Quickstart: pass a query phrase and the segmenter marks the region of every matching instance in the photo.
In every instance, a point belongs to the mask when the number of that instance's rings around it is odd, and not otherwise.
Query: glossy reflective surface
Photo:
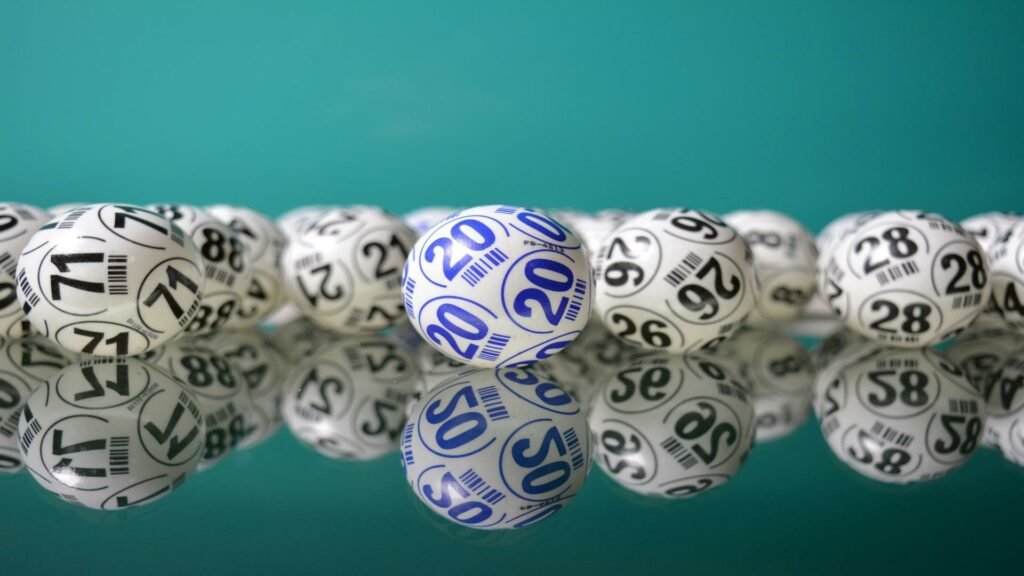
[[[1024,391],[1018,384],[1024,340],[992,328],[970,330],[941,352],[884,349],[844,332],[816,342],[766,330],[746,330],[713,353],[682,357],[647,353],[627,347],[593,326],[561,355],[533,369],[501,372],[468,371],[424,349],[410,350],[402,333],[385,338],[340,338],[298,321],[274,333],[230,332],[170,346],[144,360],[181,378],[177,398],[195,398],[205,421],[203,458],[194,474],[199,453],[178,456],[173,479],[150,453],[131,448],[131,474],[147,472],[140,482],[122,482],[95,507],[146,504],[118,512],[90,511],[88,498],[58,499],[24,470],[14,471],[6,440],[0,489],[2,547],[20,568],[103,567],[112,573],[131,565],[153,565],[153,573],[183,574],[194,568],[247,572],[315,570],[333,566],[348,571],[462,571],[491,564],[495,573],[580,569],[593,573],[694,569],[718,572],[788,573],[798,569],[836,572],[1012,569],[1023,501],[1024,469],[1012,462],[1020,439],[1015,420]],[[503,383],[523,393],[521,406],[552,406],[569,413],[579,400],[593,427],[595,465],[570,505],[521,530],[480,531],[454,524],[418,499],[400,465],[404,414],[428,410],[430,397]],[[55,421],[96,408],[124,416],[133,404],[113,402],[119,375],[115,364],[65,358],[35,339],[5,343],[2,372],[17,392],[0,397],[8,412],[19,408],[30,390],[52,386],[61,411],[38,408],[33,417]],[[63,462],[27,462],[75,486],[75,473],[121,463],[92,457],[84,444],[109,424],[65,425]],[[183,442],[189,423],[171,428],[174,401],[159,409],[160,431]],[[158,381],[148,394],[136,383],[125,390],[146,397],[175,385],[156,372]],[[126,382],[143,372],[141,359],[126,362]],[[829,401],[843,385],[850,391],[834,411]],[[904,450],[913,464],[892,473],[904,461],[885,450]],[[78,488],[101,486],[88,472]],[[242,400],[231,389],[244,381],[248,395]],[[547,489],[558,475],[534,476]],[[100,397],[86,371],[107,388]],[[992,429],[979,429],[987,410]]]

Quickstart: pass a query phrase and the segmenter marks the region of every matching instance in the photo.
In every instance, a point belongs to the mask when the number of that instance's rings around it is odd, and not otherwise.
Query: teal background
[[[220,201],[249,205],[273,214],[304,203],[376,202],[397,213],[428,204],[468,205],[502,201],[543,206],[640,208],[679,204],[721,212],[768,206],[791,213],[813,229],[850,210],[891,207],[927,208],[957,219],[985,209],[1018,209],[1024,165],[1024,74],[1024,4],[1012,1],[668,1],[374,2],[232,0],[157,2],[0,0],[0,187],[4,198],[46,204],[70,201]]]
[[[157,2],[0,2],[0,197],[42,205],[73,201],[239,203],[274,214],[305,203],[377,203],[398,213],[429,204],[463,205],[502,202],[587,209],[685,205],[717,211],[762,207],[787,211],[814,229],[852,209],[909,207],[930,209],[957,219],[989,209],[1020,210],[1024,155],[1024,3],[1008,1],[463,2],[199,1]],[[811,423],[787,439],[758,447],[739,476],[721,489],[684,504],[658,505],[629,497],[596,471],[577,501],[537,529],[509,536],[467,533],[433,521],[405,487],[396,457],[362,464],[330,462],[301,447],[285,433],[188,481],[178,493],[148,509],[113,516],[78,511],[41,494],[27,475],[0,478],[0,564],[4,574],[58,571],[170,574],[281,573],[693,573],[955,573],[1009,571],[1018,567],[1024,473],[986,449],[952,476],[924,486],[896,489],[858,478],[834,460]]]

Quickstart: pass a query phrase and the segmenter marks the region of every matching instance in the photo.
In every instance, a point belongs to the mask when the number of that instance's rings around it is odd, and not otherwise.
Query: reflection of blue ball
[[[553,515],[578,493],[589,471],[591,450],[589,432],[583,411],[570,395],[541,370],[529,368],[480,369],[456,375],[425,393],[412,409],[400,443],[408,482],[421,500],[433,511],[456,523],[479,529],[521,528]]]
[[[407,258],[403,287],[406,311],[418,333],[432,346],[453,359],[475,366],[508,366],[536,362],[557,353],[580,334],[590,315],[593,282],[585,248],[570,229],[539,211],[511,206],[484,206],[455,212],[422,235]]]

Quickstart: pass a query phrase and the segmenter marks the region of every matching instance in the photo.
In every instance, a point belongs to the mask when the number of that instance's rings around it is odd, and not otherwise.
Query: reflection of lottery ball
[[[738,363],[741,381],[750,385],[753,399],[757,441],[767,441],[782,437],[794,431],[806,418],[810,412],[815,378],[815,369],[809,353],[802,344],[788,335],[770,330],[747,327],[738,333],[717,351],[716,355],[730,358]]]
[[[206,346],[194,341],[176,341],[142,358],[166,371],[194,394],[206,428],[203,453],[199,466],[200,470],[208,469],[223,459],[242,443],[251,431],[249,422],[252,410],[250,394],[245,379],[235,366],[224,357]]]
[[[292,369],[284,386],[283,416],[292,433],[302,442],[325,456],[345,460],[369,460],[391,452],[397,448],[405,420],[405,404],[419,381],[420,373],[415,360],[407,351],[392,340],[366,336],[349,338],[327,346]]]
[[[902,484],[936,479],[961,465],[976,449],[981,441],[985,417],[984,400],[971,386],[964,373],[954,363],[929,349],[917,350],[882,348],[849,364],[828,381],[819,380],[817,394],[819,398],[821,430],[829,446],[839,459],[862,475],[883,482]]]
[[[850,232],[834,247],[822,274],[822,290],[836,314],[852,329],[879,342],[902,347],[924,347],[946,339],[968,326],[984,309],[989,297],[989,268],[983,252],[975,239],[958,226],[938,216],[919,212],[904,211],[879,213]]]
[[[988,416],[985,436],[987,444],[994,446],[1009,460],[1024,467],[1024,345],[1018,340],[1016,349],[1007,354],[1007,358],[995,369],[986,385],[985,393]]]
[[[720,360],[702,355],[679,356],[656,353],[624,366],[605,383],[594,397],[588,418],[595,437],[597,463],[613,480],[630,490],[644,495],[671,498],[690,497],[724,484],[736,474],[750,451],[754,437],[753,408],[747,391]]]
[[[1011,228],[1022,220],[1019,215],[999,212],[987,212],[970,217],[960,222],[961,226],[975,237],[979,244],[984,250],[988,250]]]
[[[30,324],[26,319],[16,292],[16,279],[18,260],[25,246],[33,234],[52,217],[38,207],[15,203],[0,203],[0,337],[13,338],[26,336],[30,331]]]
[[[137,359],[123,358],[94,358],[70,365],[48,380],[29,398],[19,424],[22,453],[27,467],[41,486],[68,501],[94,509],[114,510],[148,504],[166,495],[182,483],[196,467],[202,452],[204,426],[194,396],[168,375]]]
[[[589,470],[591,451],[589,430],[580,407],[566,392],[529,369],[519,368],[480,369],[456,376],[425,394],[414,407],[401,439],[402,457],[407,479],[417,496],[435,513],[461,525],[482,529],[501,529],[525,527],[550,516],[566,505],[581,489]]]
[[[135,206],[114,204],[97,204],[72,210],[44,225],[27,243],[18,265],[18,296],[34,327],[44,335],[70,350],[105,356],[138,354],[154,348],[176,336],[196,317],[205,286],[201,256],[194,243],[175,225],[162,215]]]
[[[23,468],[18,447],[18,422],[22,408],[32,393],[43,381],[60,371],[70,360],[61,348],[38,336],[17,340],[0,340],[0,474],[17,472]]]
[[[1017,349],[1024,345],[1024,338],[1020,334],[1003,329],[980,326],[975,324],[960,335],[944,350],[944,354],[964,371],[973,388],[981,393],[985,393],[992,376]]]
[[[589,318],[592,280],[587,257],[577,237],[561,224],[538,211],[510,206],[484,206],[464,210],[452,215],[419,238],[406,263],[404,286],[406,311],[414,327],[429,344],[454,359],[474,366],[489,366],[528,363],[548,357],[563,348],[579,335]]]
[[[283,297],[279,269],[280,257],[285,245],[285,237],[267,217],[247,208],[219,205],[207,208],[209,213],[233,229],[238,238],[246,247],[252,267],[252,274],[248,287],[236,312],[237,318],[232,324],[233,327],[249,327],[257,325],[272,312],[281,302]]]
[[[283,382],[290,366],[285,356],[273,346],[262,332],[256,329],[234,331],[223,331],[203,337],[201,343],[235,366],[246,382],[251,400],[251,411],[247,416],[248,430],[245,436],[238,444],[238,448],[247,448],[257,445],[270,437],[283,423],[280,408],[283,397]]]
[[[995,307],[1006,322],[1017,331],[1024,332],[1024,220],[1008,230],[993,244],[988,253],[991,262],[992,282],[992,296]]]
[[[624,222],[602,245],[595,273],[598,283],[595,304],[605,325],[621,339],[638,346],[672,352],[688,351],[715,344],[727,338],[741,326],[754,307],[757,285],[751,252],[738,232],[716,216],[705,212],[685,209],[657,209],[642,213]]]
[[[203,298],[195,316],[186,328],[188,334],[204,334],[224,328],[238,327],[246,323],[236,315],[249,289],[253,271],[252,262],[246,245],[232,229],[207,212],[195,206],[176,204],[159,204],[148,207],[176,223],[194,242],[201,253],[206,284]]]
[[[726,215],[724,220],[744,237],[753,252],[761,288],[750,322],[762,325],[790,321],[798,315],[815,292],[817,281],[817,250],[813,238],[802,225],[788,216],[773,211],[738,211]]]
[[[414,237],[412,231],[397,218],[377,208],[362,206],[327,209],[291,241],[282,258],[282,270],[286,290],[307,316],[323,326],[344,333],[363,333],[379,331],[403,321],[401,282],[402,267]]]
[[[287,323],[270,334],[270,341],[287,357],[290,362],[295,363],[312,355],[321,347],[339,339],[339,335],[334,332],[321,328],[308,318],[301,317]]]
[[[403,216],[403,221],[414,231],[417,236],[421,235],[429,230],[448,216],[458,211],[458,209],[449,207],[435,207],[431,206],[418,209]]]

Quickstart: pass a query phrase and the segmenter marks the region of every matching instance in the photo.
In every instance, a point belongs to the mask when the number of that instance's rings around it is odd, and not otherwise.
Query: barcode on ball
[[[17,264],[17,258],[12,256],[9,252],[3,252],[0,256],[0,267],[9,277],[13,278],[16,276]]]
[[[697,269],[703,262],[703,258],[694,252],[690,252],[663,278],[671,287],[677,287],[685,281],[693,271]]]
[[[129,437],[123,436],[119,437],[111,437],[109,443],[109,467],[111,475],[129,475]]]
[[[835,430],[839,428],[839,424],[838,419],[834,417],[830,417],[822,422],[821,427],[822,433],[824,437],[828,438]]]
[[[562,435],[567,447],[569,448],[572,464],[572,468],[575,470],[582,468],[584,464],[584,460],[578,436],[573,428],[569,428],[564,431]]]
[[[108,291],[109,295],[125,295],[129,294],[127,280],[127,263],[128,259],[126,255],[111,254],[107,258],[107,269]]]
[[[508,260],[508,255],[498,248],[493,248],[479,257],[471,264],[467,266],[467,269],[459,276],[470,286],[474,287],[492,271],[502,263]]]
[[[880,286],[884,286],[890,283],[919,273],[919,269],[914,261],[907,261],[890,267],[876,274],[876,280]]]
[[[413,439],[414,423],[410,422],[405,427],[401,443],[404,448],[403,451],[403,458],[406,465],[411,465],[415,463],[412,449],[411,448],[411,443]]]
[[[22,269],[18,275],[18,284],[22,291],[25,300],[23,308],[26,314],[39,303],[40,297],[35,292],[28,279],[25,269]]]
[[[82,207],[69,211],[56,227],[60,230],[72,228],[77,221],[92,208],[88,207]]]
[[[969,308],[978,306],[981,302],[983,297],[983,293],[977,293],[973,294],[967,294],[956,296],[953,301],[953,309]]]
[[[21,451],[26,454],[35,437],[41,431],[41,426],[38,420],[33,419],[24,433],[21,438]]]
[[[914,439],[913,435],[902,432],[880,422],[876,421],[872,426],[870,430],[871,434],[877,438],[899,446],[906,447],[910,445]]]
[[[500,356],[504,348],[510,341],[512,337],[503,334],[495,333],[488,339],[478,356],[481,359],[488,361],[496,361]]]
[[[459,479],[464,486],[481,497],[484,501],[493,505],[504,499],[505,495],[500,491],[492,487],[472,469],[469,469],[459,476]]]
[[[954,233],[958,232],[958,228],[948,223],[934,220],[928,220],[930,230],[940,230],[946,232]]]
[[[205,269],[205,277],[210,280],[220,283],[228,287],[233,287],[235,280],[235,275],[226,269],[210,264],[206,264]]]
[[[578,317],[583,305],[588,283],[582,279],[577,279],[575,283],[574,292],[567,311],[565,314],[565,318],[570,321],[575,321]]]
[[[415,319],[416,317],[412,302],[412,298],[416,285],[415,281],[411,277],[407,277],[404,286],[404,303],[407,314],[409,315],[411,319]]]
[[[661,442],[661,445],[683,468],[688,470],[698,463],[697,458],[684,446],[676,438],[670,437]]]
[[[214,428],[234,417],[238,413],[233,402],[206,416],[206,425],[208,429]]]
[[[949,411],[954,414],[977,414],[978,410],[978,403],[974,400],[950,399],[949,402]]]
[[[483,387],[479,390],[479,397],[485,408],[491,421],[497,421],[509,418],[509,414],[505,406],[497,389],[493,384],[489,386]]]

